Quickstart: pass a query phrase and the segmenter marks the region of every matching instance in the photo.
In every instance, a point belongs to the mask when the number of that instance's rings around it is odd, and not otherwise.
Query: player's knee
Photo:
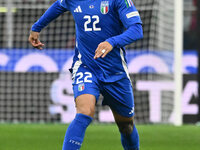
[[[76,105],[77,113],[79,113],[92,117],[94,117],[95,109],[95,105],[96,101],[95,96],[89,94],[85,94],[83,95],[82,95],[76,98]]]
[[[79,113],[89,116],[94,117],[95,109],[96,108],[90,107],[80,107],[82,108],[77,108],[77,113]]]
[[[128,135],[132,133],[133,129],[133,124],[134,126],[133,121],[129,121],[127,122],[119,122],[117,123],[119,130],[122,134]]]

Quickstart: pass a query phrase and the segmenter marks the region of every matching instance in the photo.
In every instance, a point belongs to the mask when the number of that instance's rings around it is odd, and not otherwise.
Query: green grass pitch
[[[67,125],[57,124],[0,124],[0,150],[62,150],[62,145],[63,139],[66,129]],[[178,127],[167,125],[139,125],[137,126],[140,136],[140,143],[141,147],[140,150],[200,150],[200,127],[190,125]],[[92,124],[87,130],[83,145],[81,150],[123,150],[120,143],[120,136],[117,127],[113,124]]]

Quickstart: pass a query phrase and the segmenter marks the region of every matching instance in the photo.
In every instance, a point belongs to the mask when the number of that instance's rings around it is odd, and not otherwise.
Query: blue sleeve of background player
[[[115,6],[118,12],[119,17],[124,26],[127,30],[121,34],[117,36],[112,37],[106,40],[108,42],[114,47],[123,47],[139,39],[143,38],[143,35],[142,22],[138,12],[133,3],[131,0],[116,0],[115,2]]]
[[[68,10],[67,8],[64,0],[59,0],[57,1],[50,6],[47,10],[35,24],[33,25],[31,30],[37,32],[39,32],[52,21],[57,18],[57,17],[63,13]]]

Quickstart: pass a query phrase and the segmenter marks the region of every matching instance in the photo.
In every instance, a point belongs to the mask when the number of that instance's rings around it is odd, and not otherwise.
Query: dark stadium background
[[[64,75],[70,76],[69,72],[49,72],[41,71],[41,67],[36,66],[32,68],[27,72],[20,72],[14,71],[13,66],[3,66],[0,62],[0,150],[23,150],[27,149],[32,150],[49,149],[47,150],[61,149],[64,134],[67,127],[61,116],[66,113],[69,109],[66,104],[62,105],[52,100],[52,84]],[[161,105],[161,120],[158,122],[152,122],[150,118],[149,91],[139,91],[137,88],[137,82],[142,80],[155,81],[173,81],[173,74],[161,74],[151,73],[146,72],[140,73],[131,73],[130,76],[132,80],[136,106],[135,111],[136,115],[135,120],[138,125],[141,141],[141,146],[142,150],[180,150],[186,150],[190,149],[195,150],[199,149],[200,131],[199,127],[200,115],[200,105],[198,83],[200,82],[199,77],[199,69],[197,64],[197,68],[187,68],[194,73],[183,74],[183,90],[190,85],[197,85],[196,89],[192,86],[187,89],[195,89],[192,93],[188,93],[187,103],[185,113],[182,115],[184,124],[180,127],[174,127],[169,120],[170,115],[173,109],[173,92],[169,90],[161,93],[163,101]],[[39,50],[34,50],[28,42],[28,38],[31,26],[45,11],[55,0],[0,0],[0,54],[6,54],[14,60],[20,58],[24,55],[31,54]],[[163,50],[170,51],[170,55],[174,52],[170,49],[172,47],[170,39],[173,38],[173,31],[169,30],[162,33],[169,41],[161,43],[165,46],[169,43],[169,48],[161,47],[157,45],[160,41],[158,32],[159,24],[156,22],[160,19],[157,15],[161,9],[151,6],[157,6],[160,0],[133,0],[136,6],[138,5],[140,14],[143,21],[144,33],[144,39],[127,46],[127,53],[134,53],[134,50],[143,53],[150,51],[159,55]],[[43,30],[41,35],[41,39],[45,44],[46,51],[38,51],[44,55],[50,52],[49,56],[54,56],[54,59],[62,61],[72,55],[75,42],[75,32],[73,18],[70,13],[65,13]],[[93,124],[88,130],[83,148],[84,150],[94,149],[98,150],[100,143],[104,150],[122,150],[120,143],[120,138],[116,126],[109,119],[106,121],[100,121],[99,114],[102,111],[109,111],[108,107],[101,107],[102,96],[99,99]],[[184,0],[183,47],[185,54],[194,54],[195,58],[200,62],[198,58],[200,49],[199,43],[200,31],[200,13],[200,2],[196,0]],[[62,109],[63,113],[50,113],[50,106],[55,105]],[[73,93],[64,88],[61,91],[63,96],[73,98]],[[172,0],[163,0],[167,5],[172,6]],[[170,13],[166,12],[163,16],[170,17]],[[173,60],[164,55],[168,61]],[[65,84],[71,84],[69,80]],[[194,108],[199,110],[193,112]],[[66,55],[61,55],[62,51]],[[110,117],[104,116],[105,119]],[[95,139],[99,139],[98,143]],[[9,64],[16,64],[14,62]]]

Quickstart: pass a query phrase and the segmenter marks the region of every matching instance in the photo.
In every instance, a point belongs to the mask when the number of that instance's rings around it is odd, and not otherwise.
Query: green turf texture
[[[55,124],[0,124],[0,150],[62,150],[62,145],[63,139],[66,129],[67,125]],[[139,125],[137,126],[140,136],[140,143],[141,147],[140,150],[200,150],[200,127],[190,125],[186,126],[176,127],[168,125]],[[81,150],[124,150],[121,146],[120,139],[120,135],[117,128],[114,124],[100,124],[94,125],[93,123],[87,130],[83,145]]]

